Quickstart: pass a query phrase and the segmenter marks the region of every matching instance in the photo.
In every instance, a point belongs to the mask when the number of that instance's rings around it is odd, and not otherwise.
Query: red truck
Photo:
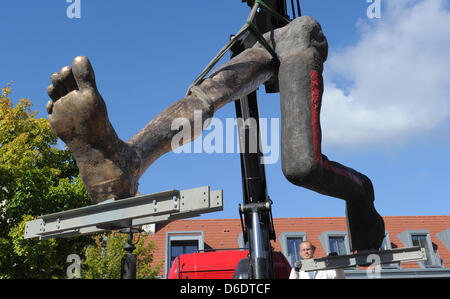
[[[174,261],[168,273],[168,279],[229,279],[236,278],[235,273],[239,263],[244,264],[249,254],[249,250],[228,250],[224,251],[216,251],[202,252],[180,255]],[[274,279],[288,279],[291,271],[291,266],[287,260],[281,252],[274,251],[273,253]]]

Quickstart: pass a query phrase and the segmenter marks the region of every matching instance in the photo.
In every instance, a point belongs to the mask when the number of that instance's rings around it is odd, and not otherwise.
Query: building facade
[[[428,261],[382,265],[379,278],[393,278],[450,277],[450,214],[442,216],[393,216],[383,217],[386,225],[385,239],[382,245],[384,249],[390,249],[417,246],[423,247],[427,253]],[[147,241],[153,241],[157,248],[154,252],[154,263],[164,261],[165,265],[164,270],[160,273],[161,277],[165,277],[175,257],[181,254],[196,252],[198,250],[211,250],[245,248],[240,219],[211,219],[209,220],[179,220],[164,224],[155,224],[153,228],[145,237]],[[349,244],[346,221],[345,217],[321,217],[319,218],[275,218],[274,223],[277,239],[272,244],[274,250],[282,252],[292,265],[299,257],[299,244],[305,240],[312,242],[316,248],[315,257],[322,257],[334,252],[341,254],[350,254]],[[344,270],[347,278],[368,278],[368,271],[363,268],[349,268]]]

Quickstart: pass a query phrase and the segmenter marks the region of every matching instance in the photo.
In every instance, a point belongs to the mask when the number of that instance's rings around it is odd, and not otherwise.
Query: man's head
[[[312,244],[312,243],[308,241],[305,241],[300,244],[300,249],[299,253],[302,259],[310,259],[314,257],[314,254],[315,248]]]

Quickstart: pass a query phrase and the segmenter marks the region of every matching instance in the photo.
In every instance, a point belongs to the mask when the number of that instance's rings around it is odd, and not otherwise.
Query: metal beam
[[[410,247],[406,248],[400,248],[388,250],[372,251],[363,252],[349,255],[343,255],[329,256],[321,258],[302,260],[302,266],[300,270],[308,272],[309,271],[326,270],[359,266],[371,266],[394,263],[405,262],[423,261],[427,259],[426,253],[424,248],[416,247]]]
[[[45,215],[26,223],[24,239],[39,237],[41,239],[77,236],[98,233],[108,230],[113,230],[166,221],[195,217],[205,213],[223,210],[223,190],[210,191],[209,186],[183,190],[171,190],[157,193],[118,200],[110,200],[97,204],[81,208]]]

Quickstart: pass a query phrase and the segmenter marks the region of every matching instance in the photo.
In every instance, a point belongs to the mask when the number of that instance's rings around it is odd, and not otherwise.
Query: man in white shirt
[[[345,279],[345,275],[343,269],[330,270],[310,271],[307,272],[303,271],[298,271],[294,265],[291,271],[289,279]],[[310,241],[305,241],[300,244],[300,249],[299,253],[302,259],[310,259],[314,257],[315,248]]]

